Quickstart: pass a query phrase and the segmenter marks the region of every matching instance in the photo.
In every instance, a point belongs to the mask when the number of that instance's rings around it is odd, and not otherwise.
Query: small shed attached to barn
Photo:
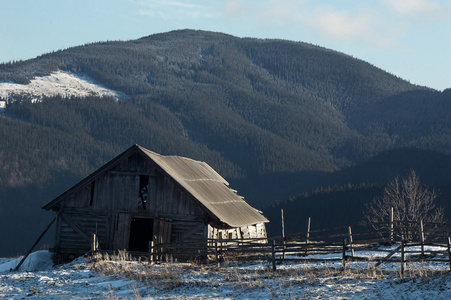
[[[84,254],[90,250],[92,233],[96,233],[101,250],[110,250],[147,251],[149,241],[153,240],[157,243],[207,242],[208,239],[243,238],[266,238],[265,225],[268,221],[261,212],[252,207],[234,190],[230,188],[228,182],[206,163],[179,156],[163,156],[137,145],[133,146],[44,206],[43,209],[55,211],[57,217],[54,248],[55,261],[59,262]]]

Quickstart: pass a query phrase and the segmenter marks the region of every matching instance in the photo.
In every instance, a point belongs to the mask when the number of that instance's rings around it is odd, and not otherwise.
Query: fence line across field
[[[406,271],[406,263],[414,258],[423,261],[448,262],[451,271],[451,251],[450,240],[451,224],[392,220],[388,222],[370,223],[324,229],[311,230],[311,218],[308,218],[307,232],[302,232],[286,235],[283,228],[282,236],[267,239],[263,238],[231,239],[208,239],[207,242],[189,243],[158,244],[154,241],[149,241],[148,253],[130,253],[147,257],[150,262],[172,261],[182,259],[215,262],[216,266],[220,267],[222,261],[228,258],[240,260],[258,260],[265,259],[270,262],[273,270],[277,270],[277,264],[284,262],[303,261],[308,262],[325,261],[341,261],[341,266],[344,271],[350,261],[368,261],[368,268],[376,268],[384,263],[391,262],[400,263],[401,275]],[[363,254],[368,251],[387,254],[379,258],[368,257]],[[375,247],[379,245],[394,245],[399,244],[395,249],[384,249]],[[93,241],[93,252],[98,251],[98,243]],[[441,247],[443,250],[427,249],[428,246]],[[334,254],[334,257],[317,257],[326,254]],[[420,250],[411,250],[413,247],[420,247]]]

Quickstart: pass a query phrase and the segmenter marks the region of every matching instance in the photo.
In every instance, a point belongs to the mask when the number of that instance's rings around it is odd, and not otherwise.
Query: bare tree
[[[400,180],[398,176],[384,188],[383,196],[375,197],[373,201],[367,205],[364,214],[364,220],[372,223],[389,221],[391,208],[393,207],[393,219],[403,221],[413,221],[418,222],[421,220],[428,222],[440,223],[444,222],[444,210],[440,207],[436,207],[435,201],[439,194],[434,188],[430,189],[426,186],[421,184],[419,178],[413,170],[412,170],[409,176]],[[406,231],[406,239],[409,234]]]

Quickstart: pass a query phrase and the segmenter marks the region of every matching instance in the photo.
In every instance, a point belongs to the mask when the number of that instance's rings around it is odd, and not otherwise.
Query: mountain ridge
[[[168,116],[166,125],[159,118],[154,125],[168,127],[175,139],[183,138],[214,152],[236,165],[248,165],[233,173],[260,174],[275,172],[332,171],[367,160],[381,151],[407,146],[424,148],[448,153],[446,137],[451,131],[447,125],[451,94],[413,85],[366,62],[336,51],[300,42],[268,39],[240,38],[220,33],[190,30],[181,30],[157,34],[126,42],[104,42],[75,47],[43,55],[35,59],[14,64],[1,64],[0,78],[28,82],[34,78],[60,70],[88,77],[102,85],[127,96],[135,107],[151,104],[155,112]],[[256,152],[250,155],[229,145],[229,140],[239,140],[241,149],[252,147]],[[185,150],[182,141],[173,152],[184,155]],[[17,111],[14,104],[5,112],[7,117]],[[283,163],[295,157],[298,162]],[[157,146],[157,150],[164,153],[167,149]],[[129,109],[128,104],[122,103],[124,109]],[[121,143],[122,149],[130,145]],[[219,165],[210,160],[215,168]],[[264,161],[264,167],[258,161]]]
[[[84,177],[134,143],[165,155],[180,155],[207,162],[241,192],[252,205],[258,207],[328,185],[340,171],[355,167],[347,176],[356,186],[361,182],[359,165],[382,153],[412,148],[430,151],[440,159],[451,154],[451,89],[442,92],[411,84],[368,63],[336,51],[300,42],[236,37],[219,33],[189,30],[181,30],[148,36],[137,40],[94,43],[49,53],[28,61],[0,64],[0,82],[29,83],[33,78],[59,71],[85,76],[107,88],[125,94],[119,101],[110,97],[65,97],[59,96],[43,97],[39,103],[33,103],[28,95],[17,95],[0,116],[0,189],[5,198],[0,198],[0,215],[2,207],[15,208],[34,200],[27,196],[27,190],[41,189],[38,207],[60,192],[70,183]],[[14,200],[21,205],[13,206],[13,195],[19,190],[20,197]],[[379,185],[390,179],[382,176]]]

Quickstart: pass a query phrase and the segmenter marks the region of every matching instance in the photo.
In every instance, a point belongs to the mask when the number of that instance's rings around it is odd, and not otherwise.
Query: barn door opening
[[[129,244],[128,251],[133,251],[148,252],[148,247],[149,241],[152,241],[153,237],[153,231],[154,219],[144,218],[133,218],[132,216],[131,222]]]

